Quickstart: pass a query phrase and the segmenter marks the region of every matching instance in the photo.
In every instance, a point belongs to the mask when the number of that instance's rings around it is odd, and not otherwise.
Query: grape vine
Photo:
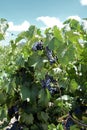
[[[17,36],[15,40],[11,40],[8,45],[4,47],[0,46],[0,105],[0,129],[2,130],[6,129],[7,130],[87,130],[87,98],[86,100],[87,94],[87,59],[86,61],[87,53],[87,32],[84,28],[83,25],[76,20],[72,19],[68,19],[63,23],[64,25],[62,29],[59,29],[56,25],[52,28],[47,28],[44,32],[44,36],[41,32],[36,26],[31,25],[27,31],[22,32]],[[0,19],[0,25],[5,29],[0,33],[0,37],[1,43],[4,38],[8,27],[7,21],[4,19]],[[70,30],[67,30],[66,27],[68,25],[70,26]],[[21,40],[27,41],[23,44],[21,44]],[[80,39],[82,39],[84,43],[80,43]]]

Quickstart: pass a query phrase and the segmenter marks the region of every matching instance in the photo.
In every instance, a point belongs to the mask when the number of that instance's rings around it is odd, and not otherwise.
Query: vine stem
[[[83,123],[79,120],[75,119],[74,117],[69,114],[67,114],[59,118],[59,122],[64,121],[64,123],[65,125],[67,121],[70,117],[77,125],[84,127],[86,127],[87,129],[87,124]],[[63,119],[66,118],[66,121]],[[63,129],[66,130],[66,129],[67,128]]]
[[[87,128],[87,124],[83,123],[80,121],[75,119],[73,116],[69,115],[69,119],[70,117],[75,123],[79,125]]]

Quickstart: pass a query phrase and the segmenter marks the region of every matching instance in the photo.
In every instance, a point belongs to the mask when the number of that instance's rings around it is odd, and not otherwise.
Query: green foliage
[[[11,40],[9,45],[4,47],[4,48],[0,46],[0,119],[3,123],[0,129],[5,128],[9,123],[12,118],[18,113],[18,119],[17,119],[19,123],[23,128],[25,130],[64,130],[64,123],[68,118],[69,111],[73,113],[73,118],[82,122],[82,125],[79,126],[78,122],[74,121],[74,124],[70,126],[69,130],[79,130],[85,126],[83,123],[87,123],[87,99],[86,101],[87,93],[87,47],[86,45],[87,40],[85,36],[87,33],[83,28],[83,26],[77,21],[73,19],[69,19],[64,22],[64,27],[60,30],[56,25],[52,28],[47,28],[44,33],[44,36],[39,29],[35,26],[30,26],[28,30],[19,34],[15,40]],[[0,19],[0,30],[3,29],[0,33],[0,40],[3,40],[6,31],[8,27],[7,21],[4,19]],[[33,50],[34,43],[38,42],[43,40],[42,49]],[[52,54],[51,60],[55,60],[53,58],[57,57],[56,61],[51,63],[47,56],[46,51],[47,46]],[[13,109],[14,113],[11,115],[9,115],[9,109]],[[81,38],[86,41],[82,44],[78,42]],[[77,115],[75,112],[79,107],[80,114]],[[51,77],[46,82],[46,76],[48,75]],[[22,45],[20,40],[25,40],[25,43]],[[70,29],[68,30],[66,29],[66,25],[69,25]],[[15,113],[14,108],[16,106],[18,110]],[[43,86],[42,81],[45,82]],[[45,85],[48,81],[47,86]],[[86,106],[86,111],[85,109]]]
[[[0,18],[0,40],[4,40],[5,33],[8,28],[8,24],[6,19]]]

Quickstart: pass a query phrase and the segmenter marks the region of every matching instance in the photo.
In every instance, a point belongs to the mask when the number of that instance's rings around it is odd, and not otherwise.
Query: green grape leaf
[[[22,55],[19,55],[16,60],[17,67],[18,66],[23,67],[25,63],[24,59]]]
[[[4,36],[1,32],[0,35],[0,40],[4,40]]]
[[[31,124],[33,124],[34,118],[32,114],[28,114],[24,112],[24,114],[23,112],[20,118],[22,118],[20,120],[28,125]]]
[[[58,124],[57,126],[57,130],[64,130],[63,126],[61,125],[63,124]]]
[[[39,58],[36,54],[37,53],[34,53],[29,57],[28,62],[30,66],[33,66],[31,65],[36,66],[37,63]]]
[[[46,123],[42,123],[41,125],[43,129],[43,130],[47,130],[48,128],[47,124]]]
[[[37,30],[35,26],[33,25],[31,25],[28,30],[27,33],[29,38],[31,38],[35,35]]]
[[[82,62],[87,64],[87,57],[86,59],[87,55],[87,48],[84,48],[81,54],[81,58]]]
[[[75,92],[78,87],[78,83],[74,80],[76,79],[72,79],[70,82],[70,90],[71,92]]]
[[[71,29],[71,30],[80,32],[82,29],[82,27],[79,21],[73,18],[74,19],[68,19],[62,24],[69,24],[69,25]]]
[[[53,37],[49,43],[48,45],[51,50],[53,50],[53,51],[58,49],[60,45],[59,46],[60,42],[57,38]]]
[[[53,124],[49,124],[48,126],[48,130],[56,130],[56,126],[52,123]]]
[[[31,92],[28,87],[24,86],[23,85],[20,89],[20,91],[21,97],[23,101],[27,99],[28,97],[30,100],[31,94]]]
[[[55,36],[60,42],[63,41],[62,33],[60,29],[59,31],[59,28],[56,26],[54,26],[53,29],[54,38]]]
[[[38,126],[34,124],[31,126],[31,130],[38,130]],[[28,128],[28,130],[29,130],[29,129]]]
[[[42,89],[39,94],[39,101],[38,102],[40,106],[45,107],[43,106],[47,107],[50,100],[51,96],[48,90],[49,89]]]
[[[57,54],[59,59],[59,62],[64,65],[66,65],[70,62],[73,62],[75,59],[76,58],[75,53],[75,49],[73,45],[73,44],[66,45],[66,44],[62,46],[61,47],[58,52]],[[61,51],[61,52],[60,53],[60,51]]]
[[[14,51],[16,49],[17,45],[12,41],[11,42],[12,51]]]
[[[35,86],[29,86],[29,82],[26,86],[26,82],[21,88],[21,92],[20,92],[22,100],[26,100],[28,97],[31,103],[32,101],[32,103],[35,102],[36,98],[38,94],[38,90],[37,86],[33,84]]]
[[[48,114],[42,111],[41,113],[41,117],[45,123],[46,122],[47,122],[49,117]]]
[[[72,43],[71,45],[70,43],[69,47],[68,45],[65,51],[65,54],[63,58],[65,59],[65,63],[73,62],[75,59],[75,49]]]
[[[0,105],[4,104],[6,101],[6,93],[3,93],[1,90],[0,93]]]
[[[5,106],[2,107],[4,108],[0,107],[0,121],[2,121],[7,118],[7,107]]]
[[[22,33],[18,35],[19,36],[15,39],[15,43],[17,43],[21,41],[23,38],[24,40],[24,36],[22,35],[26,35],[24,33],[26,32],[22,32]]]
[[[72,125],[74,126],[70,126],[70,130],[80,130],[80,127],[79,129],[77,125]]]
[[[38,111],[37,116],[38,120],[42,120],[40,121],[47,123],[48,121],[48,117],[49,119],[48,113],[47,113],[43,111],[39,112]]]

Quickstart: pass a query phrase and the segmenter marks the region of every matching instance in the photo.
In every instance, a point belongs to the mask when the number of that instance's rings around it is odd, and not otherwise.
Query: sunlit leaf
[[[4,36],[1,32],[0,35],[0,40],[4,40]]]
[[[70,89],[72,92],[76,92],[74,91],[78,88],[78,84],[77,83],[73,78],[70,83]]]

